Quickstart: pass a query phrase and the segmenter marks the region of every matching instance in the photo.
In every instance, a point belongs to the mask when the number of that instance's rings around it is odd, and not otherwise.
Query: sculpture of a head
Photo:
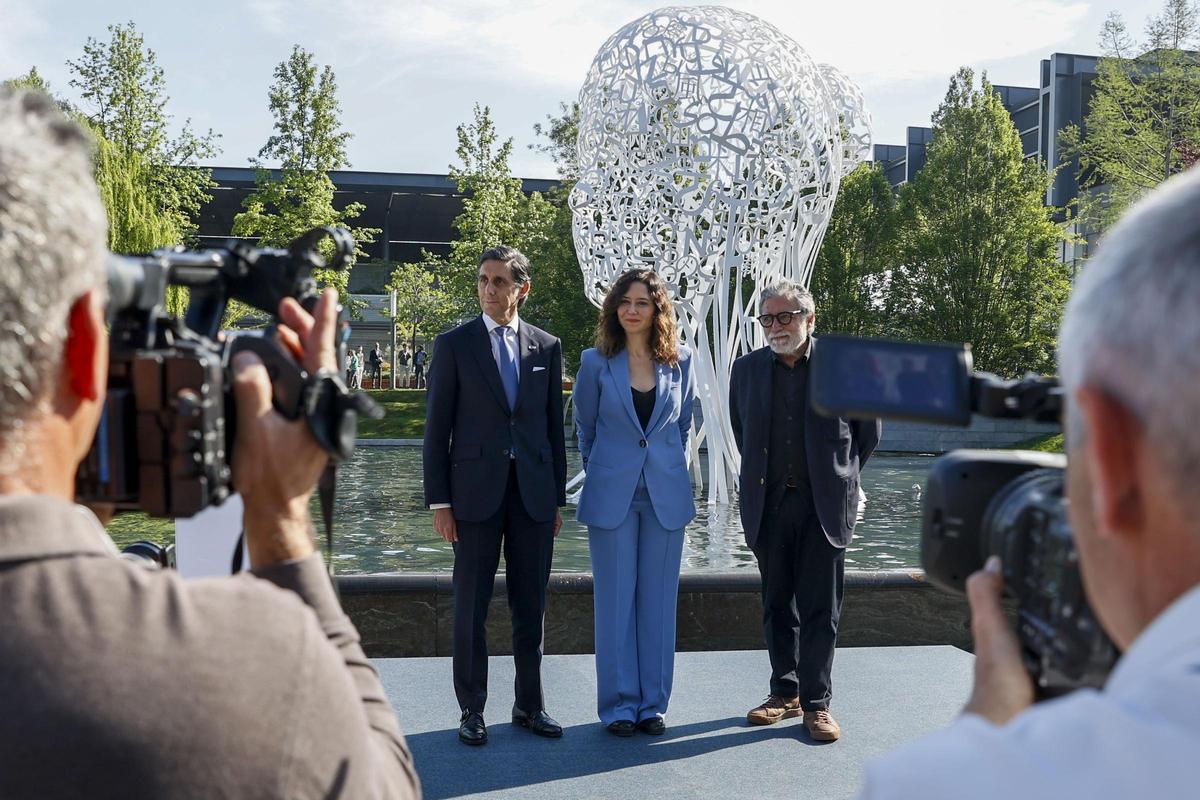
[[[590,300],[598,304],[617,275],[632,267],[652,267],[668,282],[683,310],[703,317],[712,293],[736,276],[759,282],[781,274],[805,282],[831,212],[841,177],[870,152],[869,120],[859,90],[835,68],[816,65],[802,48],[773,26],[749,14],[721,7],[676,7],[656,10],[622,27],[598,51],[580,93],[579,157],[582,174],[571,195],[574,239]]]

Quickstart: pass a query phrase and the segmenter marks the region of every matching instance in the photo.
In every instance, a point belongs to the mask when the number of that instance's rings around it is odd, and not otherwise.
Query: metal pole
[[[390,212],[395,193],[391,192],[389,194],[386,206],[383,231],[383,260],[390,263]]]
[[[391,341],[391,362],[390,383],[393,390],[397,388],[397,341],[396,326],[397,290],[393,288],[390,294]]]

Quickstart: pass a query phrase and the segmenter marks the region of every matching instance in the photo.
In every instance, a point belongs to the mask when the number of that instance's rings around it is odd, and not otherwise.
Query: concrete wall
[[[970,646],[966,599],[946,593],[925,582],[919,571],[847,571],[838,646],[953,645],[967,650]],[[405,575],[342,576],[338,580],[343,605],[359,630],[368,657],[451,656],[452,648],[453,593],[450,574],[409,574]],[[681,575],[677,622],[677,650],[682,651],[738,650],[763,648],[759,575],[753,570]],[[556,574],[549,581],[545,652],[549,654],[592,653],[594,635],[591,575],[582,573]],[[488,648],[492,655],[511,654],[511,630],[503,577],[499,575],[488,619]]]
[[[884,421],[882,439],[878,447],[880,451],[911,453],[941,453],[958,448],[1006,448],[1041,435],[1060,432],[1059,426],[1034,423],[1022,420],[1007,420],[989,419],[975,416],[969,428],[963,428],[910,422]]]

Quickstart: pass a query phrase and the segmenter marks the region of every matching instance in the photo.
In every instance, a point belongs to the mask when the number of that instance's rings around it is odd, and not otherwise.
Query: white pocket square
[[[543,371],[547,368],[543,366],[533,366],[531,371],[534,372]]]

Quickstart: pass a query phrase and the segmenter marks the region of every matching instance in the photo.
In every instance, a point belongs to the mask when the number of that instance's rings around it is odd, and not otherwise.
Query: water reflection
[[[454,559],[451,547],[432,530],[431,515],[424,507],[421,477],[421,450],[415,447],[360,447],[339,472],[335,559],[340,574],[450,571]],[[863,473],[863,486],[869,498],[865,515],[847,552],[846,567],[860,569],[910,568],[918,565],[917,543],[920,523],[920,493],[930,458],[875,456]],[[756,568],[753,556],[744,544],[736,501],[728,505],[711,505],[700,500],[697,517],[687,529],[683,558],[684,572]],[[564,525],[555,546],[554,572],[590,571],[586,529],[575,520],[573,505],[564,512]],[[580,468],[578,451],[568,450],[568,464],[573,475]]]

